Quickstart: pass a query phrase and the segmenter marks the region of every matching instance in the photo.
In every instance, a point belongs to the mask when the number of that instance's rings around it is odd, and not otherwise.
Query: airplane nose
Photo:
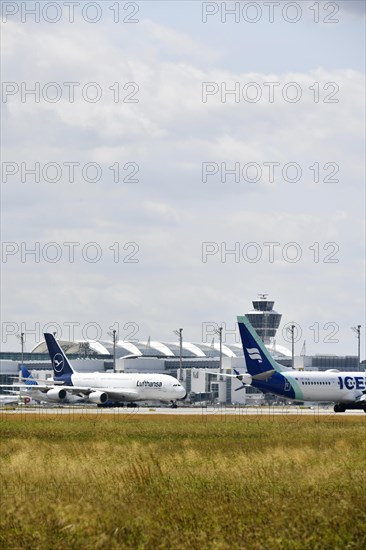
[[[184,387],[182,385],[179,389],[180,399],[185,399],[187,397],[187,393]]]

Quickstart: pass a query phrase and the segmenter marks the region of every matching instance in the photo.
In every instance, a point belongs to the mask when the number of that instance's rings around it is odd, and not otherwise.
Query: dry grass
[[[366,426],[364,417],[313,418],[309,417],[213,417],[106,415],[101,417],[73,415],[56,417],[40,415],[4,415],[0,419],[1,438],[0,463],[1,488],[0,545],[5,548],[73,549],[114,548],[152,549],[159,548],[226,549],[360,549],[366,547]]]

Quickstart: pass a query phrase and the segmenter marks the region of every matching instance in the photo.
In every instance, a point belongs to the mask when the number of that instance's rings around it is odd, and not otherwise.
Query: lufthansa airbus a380
[[[45,339],[53,368],[54,376],[53,381],[45,384],[36,384],[37,391],[58,402],[65,402],[70,396],[77,396],[95,404],[102,405],[109,403],[115,403],[154,400],[171,403],[174,408],[177,400],[186,398],[186,390],[175,377],[165,374],[149,373],[145,374],[137,373],[126,374],[122,373],[77,373],[72,367],[63,351],[52,334],[44,333]]]
[[[366,372],[343,372],[331,370],[322,372],[318,371],[300,371],[285,367],[277,363],[270,354],[245,315],[237,318],[247,369],[247,373],[242,374],[234,370],[234,375],[224,374],[224,376],[236,377],[243,384],[240,388],[250,385],[266,393],[272,393],[296,401],[326,402],[335,403],[334,412],[343,412],[347,409],[363,409],[366,413]]]

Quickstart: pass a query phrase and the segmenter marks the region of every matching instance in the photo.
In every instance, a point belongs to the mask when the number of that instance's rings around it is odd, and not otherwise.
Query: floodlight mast
[[[116,344],[117,336],[117,332],[115,329],[111,332],[108,332],[108,335],[112,336],[113,340],[113,371],[115,374],[116,370]]]
[[[357,325],[357,326],[351,328],[356,334],[358,341],[358,370],[361,370],[361,359],[360,355],[361,351],[361,345],[360,347],[361,341],[361,325]]]
[[[23,367],[24,355],[24,332],[21,332],[20,335],[17,335],[17,338],[20,339],[21,345],[21,363]]]
[[[180,330],[176,330],[172,331],[178,336],[179,336],[179,346],[180,350],[179,375],[179,381],[183,381],[182,366],[182,336],[183,328],[178,329]]]
[[[216,328],[214,332],[219,335],[219,347],[220,352],[219,361],[219,372],[221,376],[222,374],[222,332],[223,328],[221,325],[217,330]],[[222,378],[224,377],[220,376],[220,380],[224,379]]]
[[[294,351],[295,325],[293,324],[291,324],[291,326],[286,328],[286,330],[290,332],[291,336],[291,356],[292,360],[291,365],[292,363],[292,368],[294,371]]]
[[[24,332],[21,332],[20,335],[17,335],[17,338],[20,339],[21,343],[21,365],[23,368],[24,364]],[[19,378],[20,376],[20,370],[19,372]]]

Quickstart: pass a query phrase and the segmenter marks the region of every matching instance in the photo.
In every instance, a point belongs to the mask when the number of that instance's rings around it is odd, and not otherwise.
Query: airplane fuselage
[[[119,390],[130,390],[137,393],[135,397],[122,399],[126,401],[149,400],[171,401],[184,398],[185,394],[184,388],[178,383],[177,379],[169,375],[153,373],[148,373],[144,374],[138,373],[75,373],[70,376],[73,386],[89,386],[97,390],[102,391],[114,390],[117,394]]]
[[[269,392],[297,401],[329,402],[354,403],[366,390],[366,374],[355,372],[311,372],[291,370],[273,373],[267,380],[253,380],[252,385],[256,388],[267,393]]]

